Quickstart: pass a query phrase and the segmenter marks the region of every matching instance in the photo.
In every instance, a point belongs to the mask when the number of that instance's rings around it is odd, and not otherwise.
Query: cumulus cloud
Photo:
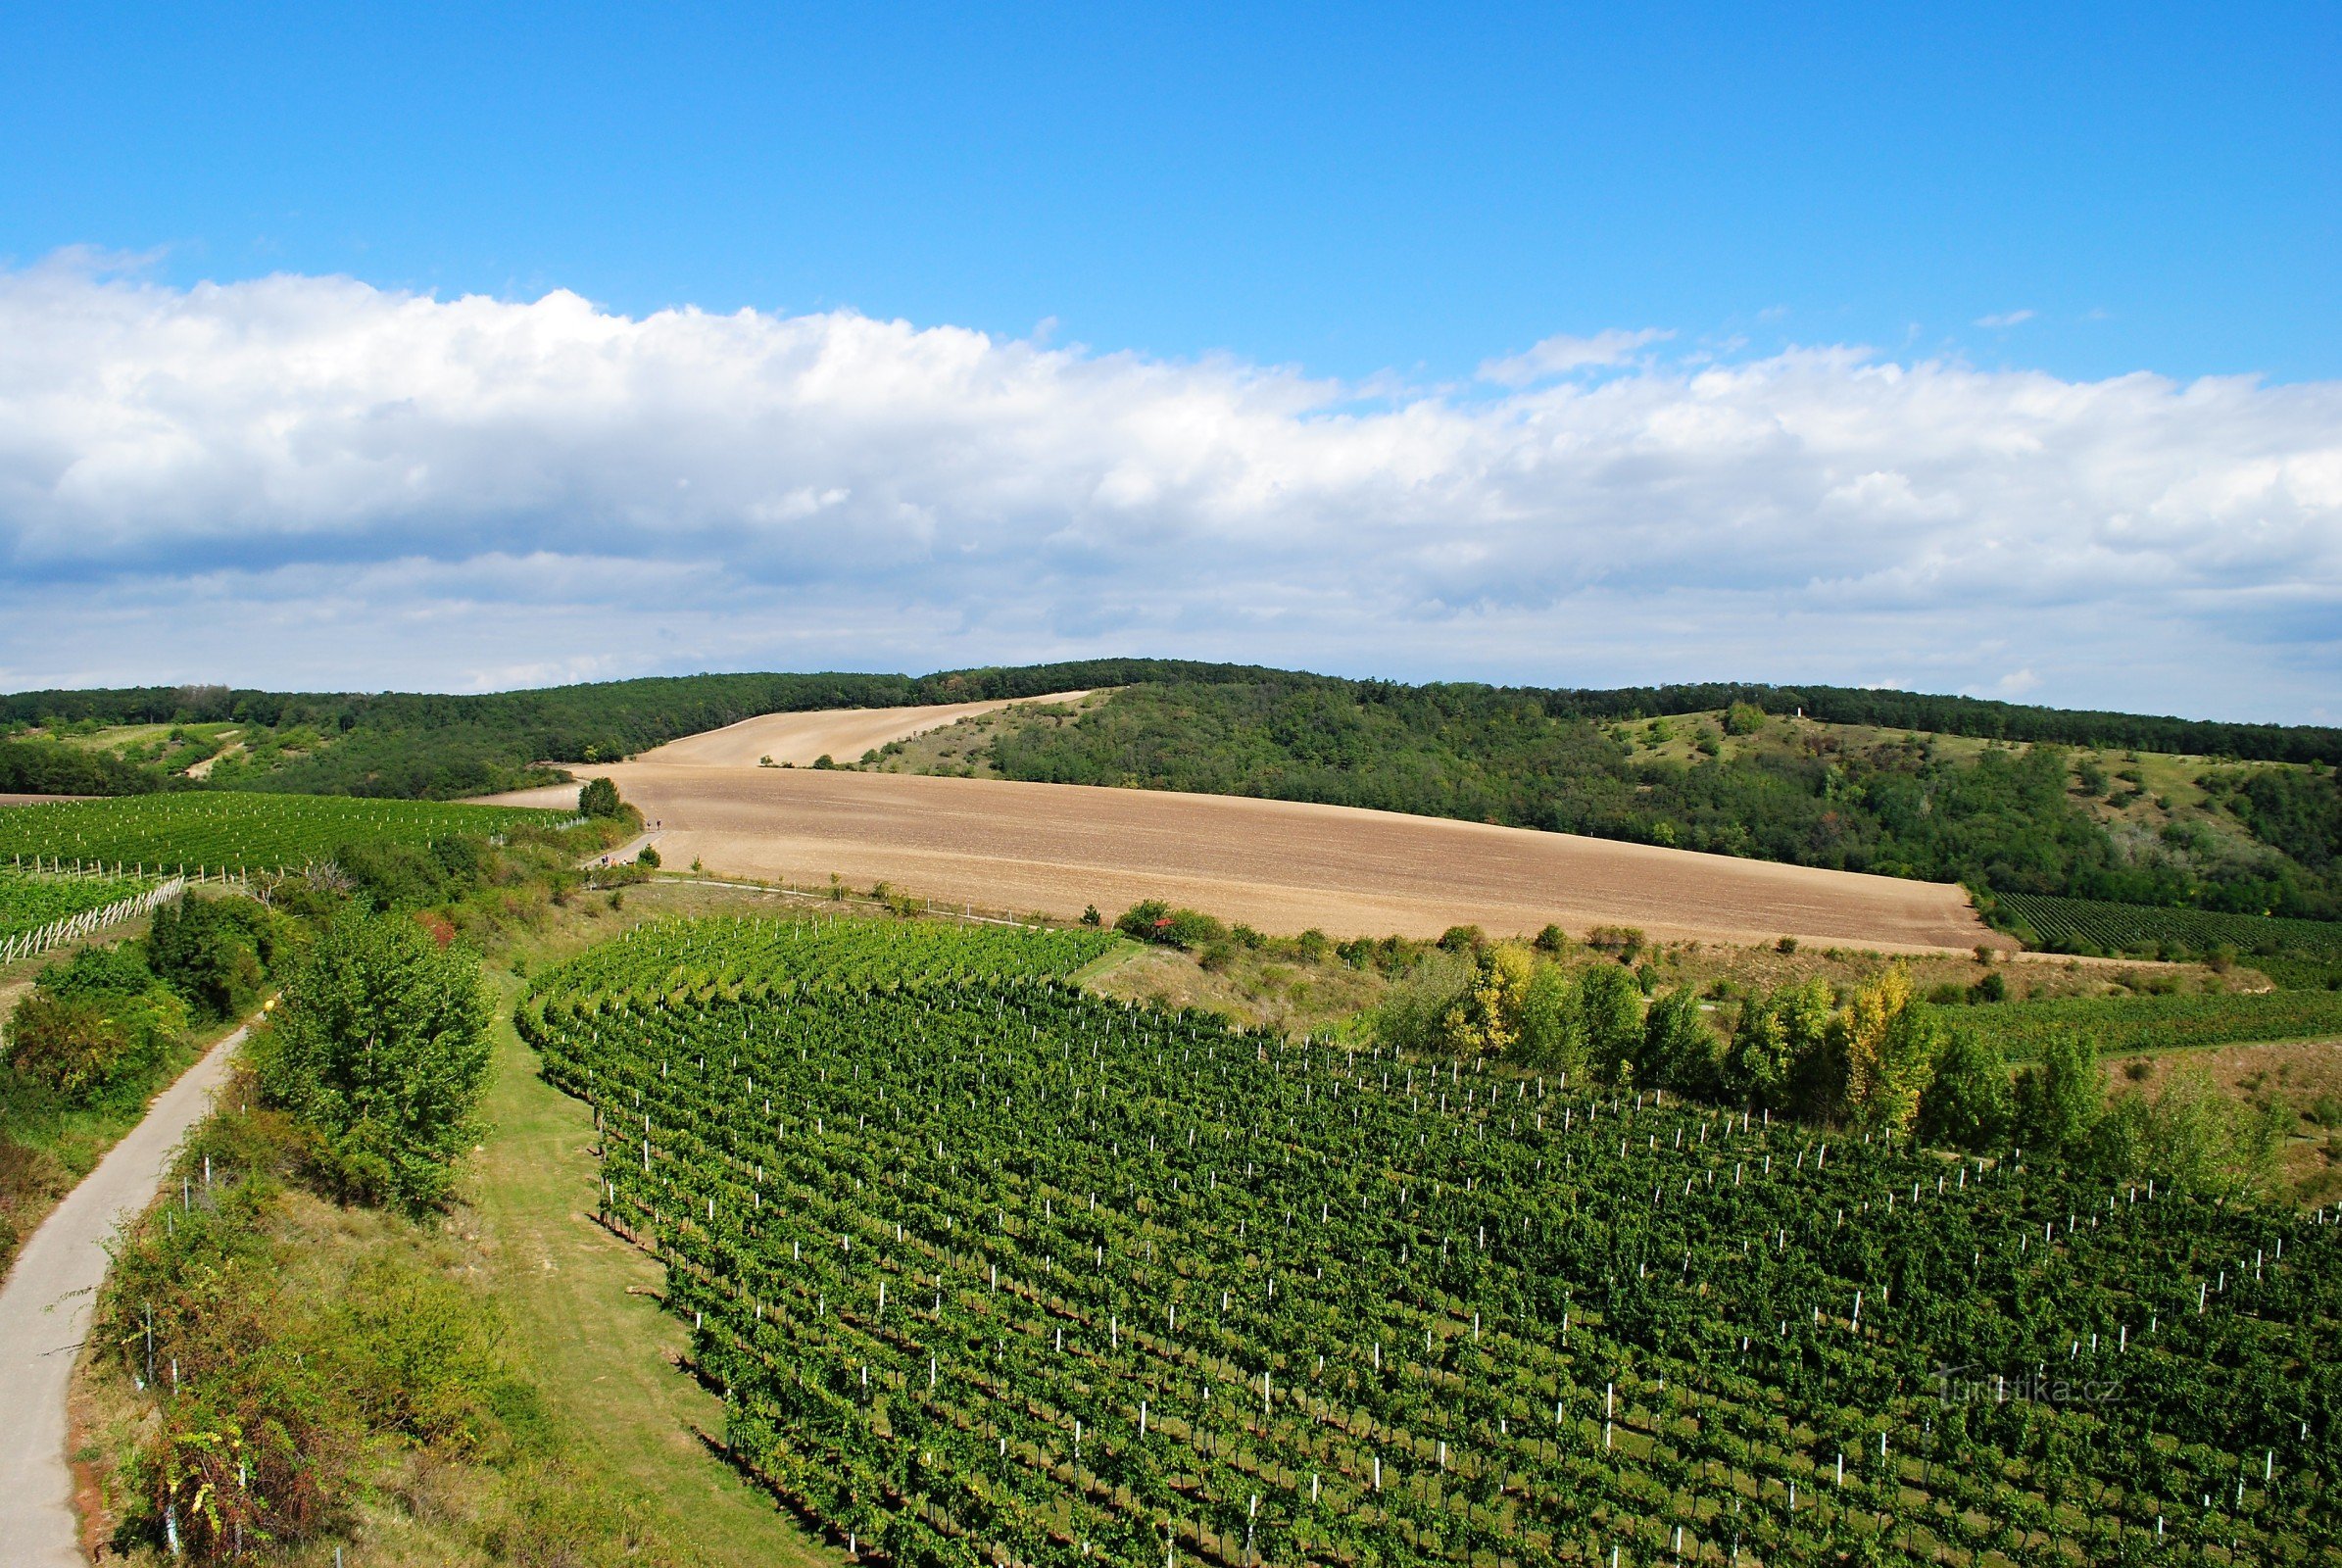
[[[1516,388],[1582,369],[1614,367],[1628,362],[1639,349],[1674,338],[1674,332],[1653,327],[1635,330],[1609,329],[1586,338],[1564,334],[1544,338],[1520,355],[1484,362],[1478,372],[1482,379]]]
[[[2128,375],[2092,383],[1819,346],[1731,364],[1653,358],[1654,331],[1551,340],[1487,373],[1502,392],[1359,385],[1224,359],[1175,363],[853,315],[609,314],[574,296],[440,299],[306,275],[175,290],[69,262],[0,275],[0,685],[206,677],[336,687],[464,686],[701,667],[923,666],[1122,651],[1249,659],[1364,672],[1588,683],[1705,676],[1852,681],[1886,667],[1915,687],[1994,692],[2018,669],[2035,699],[2275,717],[2329,718],[2342,662],[2342,386]]]

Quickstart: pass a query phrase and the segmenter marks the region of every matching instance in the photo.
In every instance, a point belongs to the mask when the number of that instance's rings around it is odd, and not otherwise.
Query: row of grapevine
[[[59,875],[37,874],[0,866],[0,940],[134,896],[149,884],[139,878],[105,875]]]
[[[2342,1380],[2328,1355],[2342,1295],[2336,1216],[2240,1208],[2153,1185],[2106,1191],[2016,1163],[1990,1165],[1506,1071],[1242,1032],[1207,1017],[1106,1004],[1052,976],[1079,953],[1006,932],[714,922],[659,929],[541,976],[521,1019],[552,1079],[593,1103],[602,1145],[604,1217],[667,1261],[669,1305],[694,1325],[693,1364],[724,1396],[732,1452],[852,1547],[905,1563],[1267,1562],[1521,1564],[1864,1560],[2018,1563],[2333,1560],[2342,1550]]]
[[[173,878],[158,885],[131,878],[98,875],[81,876],[34,875],[0,869],[0,963],[12,962],[144,913],[184,887],[183,879]]]
[[[559,824],[561,812],[433,803],[216,792],[181,792],[90,801],[42,803],[0,809],[0,859],[19,864],[35,861],[71,865],[141,867],[156,873],[222,869],[240,873],[289,868],[328,858],[345,845],[422,844],[453,835],[499,835],[521,823]]]
[[[2050,896],[2003,893],[1992,899],[2000,915],[2027,927],[2039,944],[2053,951],[2173,956],[2210,954],[2222,946],[2243,955],[2289,955],[2342,963],[2342,922],[2228,913]]]
[[[2278,992],[2039,999],[1957,1009],[1949,1015],[1954,1028],[1991,1037],[2013,1064],[2037,1059],[2044,1042],[2060,1034],[2078,1033],[2094,1042],[2102,1055],[2342,1035],[2342,993],[2327,991],[2282,991]]]

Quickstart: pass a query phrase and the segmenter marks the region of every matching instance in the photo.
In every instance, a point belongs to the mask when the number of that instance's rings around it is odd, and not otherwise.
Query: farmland
[[[2034,1059],[2046,1040],[2059,1033],[2075,1032],[2094,1042],[2101,1055],[2342,1035],[2342,992],[2307,990],[2270,993],[2066,997],[1998,1004],[1955,1010],[1947,1014],[1954,1027],[1991,1036],[2013,1063]]]
[[[1056,977],[1100,949],[1100,938],[847,922],[790,928],[724,921],[652,927],[541,975],[520,1018],[555,1081],[593,1104],[601,1137],[603,1215],[667,1262],[667,1305],[693,1327],[692,1367],[723,1395],[731,1454],[850,1545],[912,1564],[976,1561],[987,1545],[1027,1561],[1411,1562],[1896,1561],[2304,1561],[2337,1552],[2335,1310],[2342,1261],[2330,1216],[2218,1203],[2165,1187],[2107,1190],[2043,1169],[1970,1161],[1499,1070],[1238,1031],[1203,1015],[1133,1008],[1084,995]]]
[[[149,885],[136,878],[102,876],[38,876],[0,868],[0,941],[41,928],[49,923],[134,896]]]
[[[1318,928],[1336,936],[1433,935],[1461,922],[1502,933],[1622,922],[1660,936],[1770,943],[1780,936],[1882,950],[1971,950],[1975,945],[2015,946],[1980,922],[1960,887],[1741,859],[1549,832],[1304,803],[997,780],[678,763],[646,759],[603,768],[628,801],[661,825],[660,853],[671,865],[700,859],[713,871],[814,884],[836,871],[862,887],[881,879],[942,901],[1071,919],[1091,903],[1108,911],[1153,897],[1278,932]],[[499,798],[544,807],[574,797],[574,787]]]
[[[2290,955],[2333,963],[2342,962],[2342,922],[2235,914],[2190,908],[2171,908],[2036,895],[2001,894],[1994,901],[2002,914],[2028,929],[2048,949],[2061,952],[2161,956],[2204,955],[2223,946],[2243,955]]]
[[[344,845],[421,844],[452,835],[492,835],[524,823],[551,823],[562,819],[555,812],[405,802],[211,792],[184,792],[17,807],[0,813],[0,859],[193,870],[202,867],[246,872],[294,867],[330,858]]]

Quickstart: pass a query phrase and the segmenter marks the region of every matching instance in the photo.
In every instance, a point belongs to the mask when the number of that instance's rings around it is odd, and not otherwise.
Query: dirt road
[[[804,769],[825,755],[840,762],[854,762],[869,750],[973,716],[1027,703],[1071,703],[1091,694],[1082,691],[1020,699],[871,710],[840,710],[768,714],[671,742],[641,755],[637,761],[664,765],[757,766],[763,757]]]
[[[668,760],[656,754],[606,769],[625,798],[661,824],[660,853],[670,867],[701,859],[709,871],[814,884],[837,872],[861,888],[883,878],[915,895],[1069,918],[1093,902],[1109,918],[1140,898],[1160,898],[1278,933],[1317,927],[1333,935],[1435,935],[1454,923],[1477,923],[1497,934],[1534,932],[1553,920],[1579,936],[1592,923],[1635,925],[1655,937],[1765,942],[1780,936],[1885,951],[1966,950],[1979,943],[2013,947],[1981,924],[1959,887],[1724,858],[1588,838],[1344,808],[1171,793],[923,776],[712,766]],[[499,797],[517,805],[573,802],[574,787]]]
[[[144,1119],[110,1152],[27,1241],[0,1291],[0,1562],[15,1568],[82,1568],[66,1452],[68,1389],[72,1371],[109,1263],[106,1245],[122,1222],[140,1212],[154,1197],[172,1152],[227,1075],[230,1058],[247,1032],[241,1028],[226,1037],[157,1098]]]

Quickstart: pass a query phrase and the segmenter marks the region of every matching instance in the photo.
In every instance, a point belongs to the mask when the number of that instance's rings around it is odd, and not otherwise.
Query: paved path
[[[63,1201],[25,1244],[0,1291],[0,1562],[15,1568],[83,1568],[66,1455],[69,1379],[110,1261],[105,1248],[121,1224],[140,1212],[154,1198],[172,1153],[228,1074],[231,1055],[247,1031],[241,1027],[226,1037],[156,1099],[147,1114]]]
[[[616,866],[633,863],[642,849],[654,846],[662,835],[659,830],[647,829],[624,844],[586,858],[579,863],[582,869],[592,869],[607,866]]]

